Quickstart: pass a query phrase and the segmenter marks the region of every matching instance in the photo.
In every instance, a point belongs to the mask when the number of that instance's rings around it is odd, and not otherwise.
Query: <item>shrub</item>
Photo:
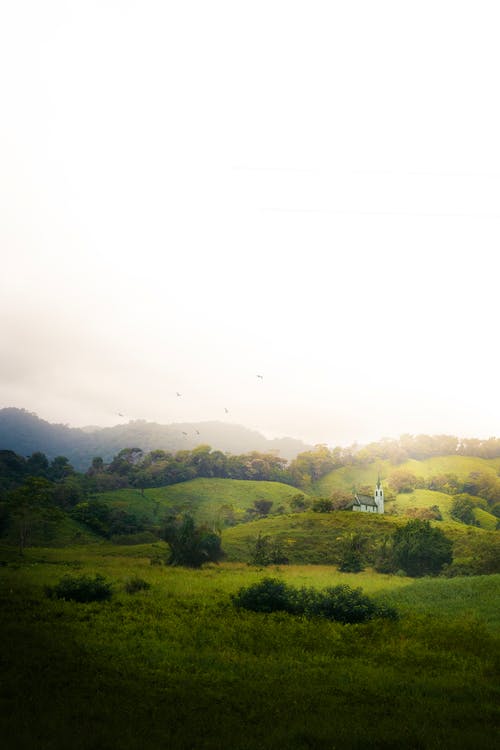
[[[259,582],[246,588],[242,588],[237,594],[231,596],[233,603],[236,607],[245,609],[256,612],[263,612],[268,613],[279,611],[292,612],[294,607],[292,592],[292,587],[288,587],[284,582],[271,578],[264,578]]]
[[[260,534],[250,543],[250,557],[249,564],[257,566],[278,565],[288,564],[289,561],[284,552],[279,539],[271,539],[269,536]]]
[[[340,572],[347,572],[356,573],[363,570],[365,566],[365,558],[364,554],[367,544],[367,538],[358,533],[354,533],[344,537],[340,545],[339,568]]]
[[[327,498],[318,498],[312,502],[312,510],[315,512],[325,513],[332,512],[334,508],[332,500]]]
[[[167,519],[163,532],[162,537],[168,544],[170,548],[170,554],[166,564],[171,565],[197,568],[206,562],[218,562],[224,554],[221,548],[221,540],[219,534],[209,529],[206,525],[196,526],[193,517],[189,514],[185,514],[180,518],[171,517]]]
[[[395,532],[393,539],[393,550],[395,565],[402,569],[410,576],[437,575],[444,565],[452,562],[452,542],[440,529],[431,527],[429,521],[416,519],[409,522]]]
[[[110,599],[112,595],[111,583],[107,582],[102,575],[98,574],[93,578],[85,575],[81,576],[73,576],[67,575],[62,578],[56,586],[52,587],[46,587],[46,593],[49,597],[70,600],[82,603],[96,601],[104,601]]]
[[[450,512],[453,519],[468,525],[478,526],[479,525],[474,515],[473,509],[478,503],[469,495],[465,494],[461,494],[454,497]]]
[[[328,619],[344,623],[360,623],[376,617],[387,617],[395,620],[397,616],[396,610],[384,605],[378,605],[359,589],[353,589],[346,585],[341,585],[334,587],[328,588],[323,592],[319,592],[314,602],[311,614],[322,616]]]
[[[323,591],[305,587],[299,589],[289,586],[277,579],[266,578],[261,581],[241,590],[231,597],[234,605],[251,611],[269,613],[279,611],[309,617],[319,617],[347,624],[361,623],[376,617],[397,618],[396,610],[385,605],[378,605],[359,589],[352,589],[346,585],[328,588]]]
[[[144,580],[139,577],[135,576],[127,580],[124,587],[126,592],[129,594],[133,594],[138,592],[142,590],[146,590],[150,588],[151,584]]]

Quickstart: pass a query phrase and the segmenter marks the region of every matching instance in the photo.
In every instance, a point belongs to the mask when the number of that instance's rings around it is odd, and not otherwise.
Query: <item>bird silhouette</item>
[[[257,374],[256,377],[262,380],[263,380],[263,375],[261,375]]]
[[[230,413],[229,412],[229,410],[225,407],[224,409],[226,414]]]
[[[125,416],[121,413],[118,413],[119,418],[120,417],[124,417]]]
[[[182,430],[182,434],[185,436],[189,435],[188,434],[187,432],[183,431]]]
[[[177,392],[176,393],[177,397],[181,397],[182,395],[181,393]]]

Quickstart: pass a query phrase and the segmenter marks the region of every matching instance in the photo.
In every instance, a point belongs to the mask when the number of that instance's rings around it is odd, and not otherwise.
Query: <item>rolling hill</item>
[[[331,471],[314,484],[313,489],[314,494],[328,496],[334,490],[350,491],[355,487],[365,485],[374,486],[379,472],[383,482],[387,480],[393,472],[403,470],[409,471],[419,477],[427,480],[431,476],[450,473],[455,474],[461,479],[466,477],[471,472],[486,472],[496,477],[500,468],[500,458],[487,459],[471,456],[450,455],[434,457],[419,461],[414,459],[396,465],[386,460],[379,461],[363,466],[350,465]]]
[[[131,511],[149,522],[158,523],[169,512],[190,512],[198,522],[220,523],[230,515],[233,523],[241,521],[247,510],[252,507],[255,500],[267,500],[273,502],[272,513],[282,504],[288,511],[290,499],[299,491],[292,486],[276,482],[207,478],[198,478],[188,481],[163,487],[140,490],[128,489],[99,493],[98,498],[115,507]]]

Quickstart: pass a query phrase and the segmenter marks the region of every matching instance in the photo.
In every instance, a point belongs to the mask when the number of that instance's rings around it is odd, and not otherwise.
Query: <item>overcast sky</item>
[[[0,406],[22,406],[44,418],[73,425],[110,425],[138,418],[162,422],[221,419],[257,428],[269,436],[289,435],[334,445],[421,432],[479,436],[500,435],[499,360],[500,139],[498,2],[425,1],[281,2],[110,0],[5,0],[0,9],[0,292],[1,330]]]

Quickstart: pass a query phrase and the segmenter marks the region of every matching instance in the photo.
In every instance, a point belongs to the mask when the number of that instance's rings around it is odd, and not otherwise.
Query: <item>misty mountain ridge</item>
[[[163,424],[138,420],[110,427],[87,426],[83,428],[70,427],[66,424],[51,423],[22,408],[8,407],[0,410],[0,449],[10,449],[20,455],[28,456],[37,451],[42,451],[50,460],[58,455],[65,455],[78,471],[86,470],[95,456],[101,456],[106,463],[121,450],[128,447],[137,447],[146,452],[157,449],[172,451],[192,449],[201,444],[208,444],[214,449],[233,454],[245,453],[250,451],[273,452],[290,461],[299,453],[313,447],[297,439],[289,437],[269,439],[257,431],[235,424],[230,424],[216,421]]]

